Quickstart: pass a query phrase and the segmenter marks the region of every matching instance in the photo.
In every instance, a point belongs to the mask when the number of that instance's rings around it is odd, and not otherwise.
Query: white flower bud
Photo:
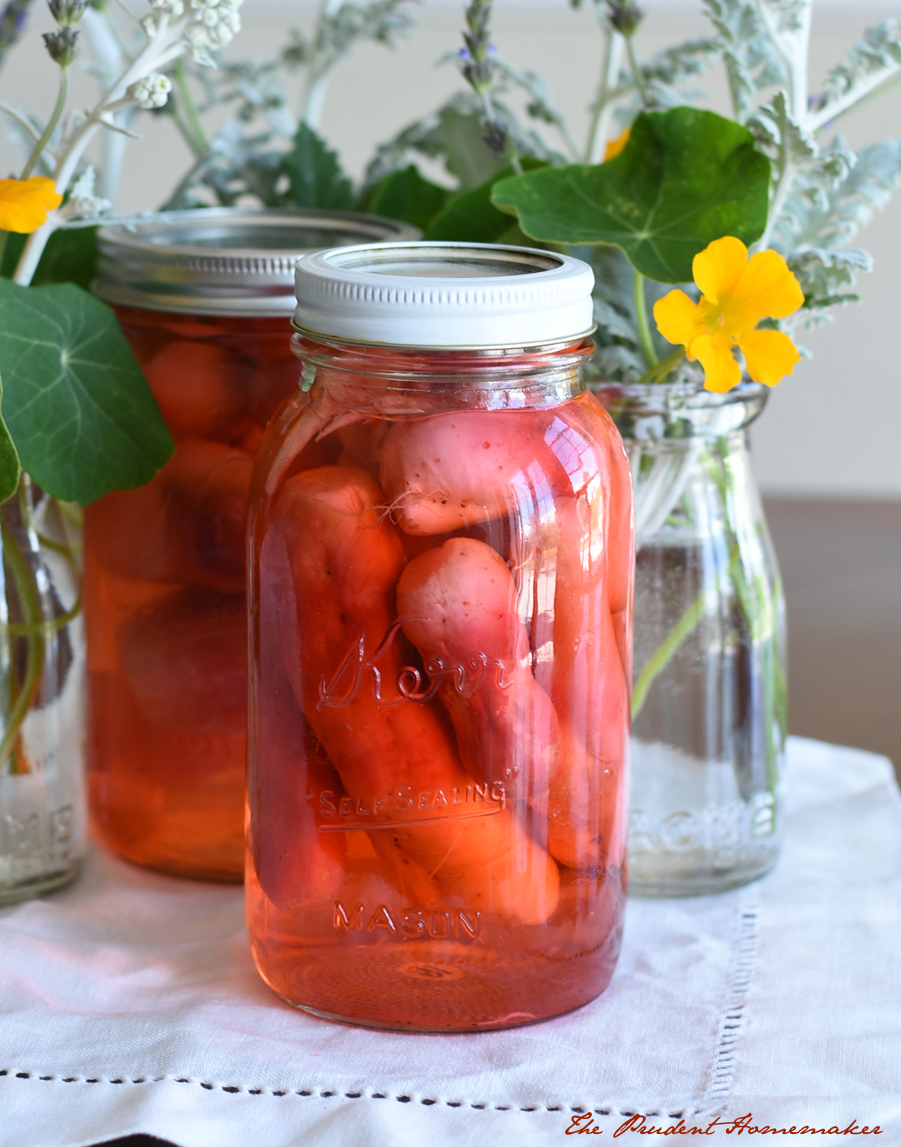
[[[152,73],[130,86],[129,93],[141,108],[148,109],[158,108],[164,106],[171,90],[171,83],[167,77],[159,73]]]
[[[76,216],[91,216],[103,214],[111,208],[110,201],[97,197],[94,193],[96,174],[94,167],[89,165],[81,174],[72,185],[68,201],[66,206],[69,217]]]
[[[184,34],[185,39],[191,50],[191,54],[195,61],[208,66],[214,63],[208,52],[223,47],[229,43],[242,26],[238,13],[242,0],[187,0],[191,17]],[[180,0],[170,0],[170,2],[180,2]]]

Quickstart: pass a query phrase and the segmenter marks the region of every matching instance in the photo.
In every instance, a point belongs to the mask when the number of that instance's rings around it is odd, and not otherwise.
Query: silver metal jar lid
[[[592,304],[593,272],[587,264],[570,256],[529,248],[476,243],[410,242],[338,248],[306,256],[297,264],[295,289],[298,303],[293,322],[298,330],[367,344],[456,349],[538,346],[587,335],[593,329]]]
[[[164,311],[227,316],[289,316],[294,308],[294,268],[298,257],[320,249],[418,238],[419,230],[407,224],[374,215],[311,209],[277,209],[205,208],[162,213],[146,223],[103,227],[98,232],[98,272],[92,289],[103,299],[114,304]]]

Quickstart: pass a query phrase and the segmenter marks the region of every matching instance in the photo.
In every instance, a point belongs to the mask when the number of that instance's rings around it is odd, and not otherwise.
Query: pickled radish
[[[607,596],[618,647],[627,682],[631,682],[631,642],[628,638],[631,619],[634,572],[634,546],[632,478],[628,457],[619,436],[605,433],[610,422],[608,413],[593,396],[585,396],[591,400],[574,404],[573,421],[587,434],[607,443],[606,470],[609,488],[609,504],[615,511],[608,514],[606,557]]]
[[[139,489],[114,491],[90,507],[90,538],[101,565],[117,576],[141,580],[195,585],[226,593],[239,593],[245,590],[245,517],[253,460],[246,452],[213,442],[191,439],[178,442],[172,459],[152,481]]]
[[[591,717],[616,724],[599,735],[581,726],[578,737],[560,724],[548,694],[536,683],[530,668],[527,630],[520,620],[516,586],[506,564],[490,547],[471,539],[455,539],[409,563],[398,584],[398,608],[406,632],[428,665],[442,665],[439,695],[451,715],[464,765],[475,775],[502,776],[512,792],[524,798],[546,819],[549,852],[565,865],[583,869],[597,866],[612,843],[625,723],[625,713],[592,712]],[[610,760],[598,758],[596,745],[616,746],[621,756]],[[574,662],[577,671],[584,668],[581,661]],[[575,650],[567,653],[575,661]]]
[[[477,779],[503,780],[509,794],[534,800],[545,795],[560,746],[560,728],[549,696],[536,683],[531,672],[528,633],[519,618],[516,587],[506,563],[491,547],[478,540],[458,537],[420,555],[407,566],[398,583],[398,612],[405,632],[421,654],[427,669],[440,665],[438,695],[452,717],[463,765]]]
[[[602,506],[592,512],[590,504],[576,499],[561,499],[556,503],[554,524],[543,537],[544,547],[536,556],[536,580],[549,587],[545,608],[535,612],[531,634],[536,648],[535,678],[550,695],[560,722],[564,746],[560,764],[566,783],[552,784],[549,801],[548,848],[562,863],[580,868],[597,866],[605,854],[621,864],[625,841],[617,827],[622,825],[621,800],[628,747],[629,689],[609,606],[607,576],[609,548],[604,542]],[[612,556],[615,561],[629,561],[629,554]]]
[[[307,900],[339,895],[344,879],[347,849],[346,833],[319,833],[315,808],[307,789],[338,790],[341,783],[301,713],[282,666],[272,666],[267,684],[274,686],[268,696],[258,732],[259,761],[248,777],[249,797],[265,816],[265,843],[261,832],[251,833],[248,842],[257,879],[271,902],[283,909],[296,908]],[[260,783],[265,774],[266,784]]]
[[[336,433],[343,449],[340,464],[361,467],[377,475],[379,464],[379,456],[378,452],[391,424],[384,420],[369,419],[344,427]]]
[[[605,510],[578,499],[561,499],[556,503],[554,526],[543,536],[544,548],[538,575],[553,592],[544,609],[536,613],[532,635],[538,654],[535,665],[536,680],[550,693],[559,717],[579,743],[585,743],[589,758],[617,765],[623,758],[628,730],[628,686],[610,610],[607,581],[607,547],[604,536]]]
[[[225,595],[195,588],[177,589],[125,618],[117,630],[117,646],[124,675],[145,719],[158,725],[173,726],[198,734],[242,735],[246,726],[246,612],[244,595]]]
[[[175,438],[202,438],[228,442],[251,421],[247,405],[247,376],[250,370],[233,352],[223,346],[208,342],[180,340],[168,343],[144,364],[144,371],[167,425]]]
[[[511,504],[511,485],[529,483],[523,472],[531,460],[530,445],[542,443],[542,429],[548,418],[545,410],[504,412],[478,411],[457,412],[395,423],[384,438],[381,454],[380,479],[390,507],[400,527],[409,534],[424,535],[445,533],[502,516]]]
[[[477,786],[460,765],[451,729],[436,703],[411,699],[410,681],[415,680],[408,653],[396,627],[395,587],[405,559],[396,530],[383,514],[384,494],[366,470],[328,465],[288,479],[279,492],[260,561],[265,568],[268,548],[284,546],[290,563],[298,629],[281,644],[288,672],[305,716],[338,773],[380,857],[391,856],[423,869],[444,897],[475,911],[493,910],[511,921],[544,923],[557,905],[559,882],[557,866],[521,828],[500,787],[478,803],[471,797]]]
[[[180,875],[205,879],[241,881],[245,869],[244,828],[246,740],[245,521],[250,475],[269,415],[296,388],[301,367],[290,350],[290,319],[234,314],[188,314],[156,310],[151,299],[147,308],[115,306],[119,320],[178,444],[169,465],[145,488],[115,492],[85,509],[85,621],[90,675],[88,683],[88,760],[94,824],[106,842],[132,861]],[[290,820],[290,802],[286,796],[279,807]]]

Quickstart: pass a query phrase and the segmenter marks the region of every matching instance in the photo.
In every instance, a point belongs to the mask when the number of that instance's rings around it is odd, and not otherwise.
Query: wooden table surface
[[[837,501],[767,498],[765,508],[783,576],[788,614],[789,677],[789,732],[884,753],[891,758],[901,782],[901,502]]]

